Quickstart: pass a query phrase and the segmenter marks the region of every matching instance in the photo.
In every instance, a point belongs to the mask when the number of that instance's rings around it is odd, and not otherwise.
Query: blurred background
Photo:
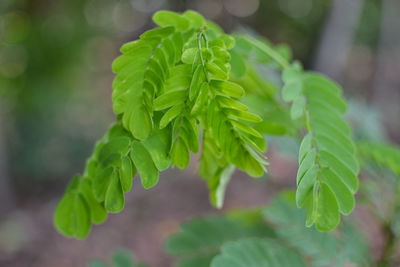
[[[56,232],[52,224],[52,214],[69,178],[83,169],[85,160],[90,154],[95,141],[101,137],[114,118],[111,102],[111,87],[112,81],[111,62],[119,53],[119,48],[124,42],[136,39],[144,31],[154,27],[150,16],[159,9],[178,11],[193,9],[219,24],[229,33],[237,30],[255,32],[269,38],[274,44],[287,42],[293,50],[294,57],[302,62],[306,68],[320,71],[342,84],[351,105],[349,118],[356,129],[355,135],[400,143],[400,0],[390,0],[160,0],[0,0],[0,266],[85,266],[91,258],[107,258],[117,247],[124,247],[135,252],[138,258],[154,266],[170,266],[171,258],[163,252],[163,239],[177,228],[179,222],[201,214],[218,212],[209,205],[206,185],[196,174],[196,158],[192,158],[191,166],[185,171],[172,170],[162,173],[158,186],[146,192],[138,185],[127,196],[127,206],[121,214],[111,215],[103,225],[96,227],[85,241],[68,240]],[[269,150],[270,165],[268,177],[257,181],[237,172],[227,190],[225,209],[262,205],[283,188],[294,186],[294,177],[297,168],[296,155],[296,144],[289,140],[273,140]],[[379,232],[374,242],[379,245]]]

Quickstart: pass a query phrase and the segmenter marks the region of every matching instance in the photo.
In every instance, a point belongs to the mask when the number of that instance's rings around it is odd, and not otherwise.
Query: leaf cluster
[[[334,266],[345,266],[349,264],[356,264],[363,267],[370,263],[367,246],[364,240],[352,224],[347,223],[340,228],[338,233],[322,233],[314,229],[304,229],[302,223],[307,215],[304,210],[297,209],[295,195],[291,192],[285,192],[273,199],[268,206],[259,208],[255,210],[237,211],[218,216],[210,216],[191,220],[182,224],[179,231],[168,238],[166,244],[167,251],[178,259],[176,266],[212,266],[216,267],[225,266]]]
[[[57,229],[65,235],[80,238],[86,237],[93,223],[102,223],[108,214],[122,211],[125,202],[124,194],[131,190],[133,177],[138,173],[143,187],[147,189],[156,185],[159,179],[159,172],[175,166],[183,170],[189,165],[191,154],[200,153],[199,172],[209,186],[211,203],[218,208],[222,207],[226,187],[235,169],[239,169],[254,177],[264,176],[267,164],[265,153],[267,148],[265,135],[287,135],[301,138],[306,133],[300,145],[296,200],[297,206],[307,209],[306,226],[316,225],[319,231],[330,231],[340,223],[340,214],[349,214],[354,208],[354,195],[358,188],[358,177],[359,168],[349,126],[343,117],[347,109],[339,86],[320,74],[303,71],[299,62],[291,63],[291,51],[284,45],[274,46],[264,39],[241,35],[227,35],[216,25],[192,10],[182,14],[166,11],[159,11],[152,16],[157,27],[142,34],[139,39],[121,46],[121,55],[113,63],[112,68],[116,75],[113,84],[112,98],[114,111],[117,115],[117,121],[97,144],[92,155],[88,160],[84,172],[72,180],[56,210],[54,218]],[[275,83],[260,67],[268,67],[278,79]]]

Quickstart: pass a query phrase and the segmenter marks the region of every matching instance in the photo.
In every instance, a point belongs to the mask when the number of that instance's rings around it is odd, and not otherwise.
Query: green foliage
[[[354,206],[354,195],[357,190],[359,167],[354,155],[354,145],[350,138],[351,130],[342,117],[346,111],[346,104],[341,95],[341,90],[335,83],[316,73],[304,72],[298,63],[291,64],[291,53],[286,46],[274,46],[264,39],[238,35],[232,37],[194,11],[188,11],[182,14],[166,11],[158,11],[152,19],[159,26],[142,34],[138,40],[123,45],[121,49],[122,55],[113,62],[112,68],[116,75],[113,84],[112,102],[118,119],[96,146],[93,154],[88,161],[83,176],[75,178],[59,205],[54,216],[56,227],[65,235],[83,238],[89,233],[91,223],[101,223],[106,217],[105,213],[118,213],[124,208],[124,195],[132,188],[132,180],[137,170],[143,187],[147,189],[157,185],[159,172],[175,166],[183,170],[189,165],[191,155],[201,151],[199,167],[200,173],[209,186],[211,203],[218,208],[222,208],[225,189],[236,167],[254,177],[260,177],[265,173],[267,164],[265,154],[267,146],[263,134],[299,136],[304,127],[308,131],[300,147],[297,181],[298,186],[296,199],[297,205],[308,210],[306,225],[310,226],[315,223],[319,231],[330,231],[340,223],[340,213],[349,214]],[[282,72],[283,87],[282,97],[285,102],[293,102],[290,108],[282,103],[279,92],[280,82],[272,82],[259,66],[267,66],[276,73]],[[270,245],[260,242],[261,247]]]
[[[222,216],[212,216],[196,219],[182,224],[179,231],[168,238],[166,244],[167,251],[179,258],[178,266],[182,267],[187,266],[208,266],[215,255],[219,252],[221,245],[229,241],[234,241],[241,238],[252,237],[272,237],[272,231],[270,227],[264,223],[259,209],[254,211],[245,211],[232,213]]]
[[[296,200],[297,206],[307,208],[308,214],[305,224],[309,226],[315,223],[317,228],[321,231],[330,231],[338,225],[340,220],[340,213],[347,215],[353,210],[355,204],[354,195],[358,188],[358,181],[359,165],[355,155],[355,149],[350,137],[351,133],[349,126],[342,117],[348,107],[341,96],[341,90],[336,84],[319,74],[306,72],[302,72],[299,66],[294,65],[283,72],[283,80],[285,84],[281,95],[285,101],[292,101],[291,112],[292,120],[304,117],[308,133],[304,138],[301,144],[299,154],[299,168],[297,176],[297,188]]]
[[[360,266],[368,266],[370,259],[368,255],[368,249],[363,238],[350,223],[346,223],[339,229],[339,233],[334,234],[330,233],[322,233],[313,228],[304,228],[303,223],[307,216],[306,211],[296,208],[296,196],[291,192],[285,192],[275,199],[263,210],[265,217],[272,225],[278,239],[284,242],[301,253],[306,258],[312,259],[308,266],[344,266],[351,263]]]
[[[296,207],[295,193],[285,192],[272,200],[271,204],[263,208],[252,211],[243,211],[231,212],[221,216],[211,216],[195,219],[182,224],[180,230],[167,239],[167,251],[178,258],[177,266],[300,266],[346,266],[353,263],[359,266],[369,266],[370,260],[367,247],[365,241],[350,223],[346,223],[335,233],[322,233],[313,228],[304,228],[303,222],[307,215],[305,211]]]
[[[214,258],[210,266],[214,267],[233,266],[231,267],[242,266],[256,267],[261,266],[270,267],[275,266],[290,267],[292,266],[301,267],[306,265],[300,256],[294,251],[274,241],[252,238],[254,239],[245,239],[224,244],[221,249],[222,253]]]
[[[90,228],[91,220],[94,220],[91,216],[91,210],[89,209],[88,202],[84,193],[81,189],[82,181],[77,175],[70,183],[63,198],[61,200],[58,205],[54,215],[55,225],[60,232],[67,236],[74,236],[77,238],[84,238],[88,235]],[[98,209],[102,211],[102,208]]]
[[[396,147],[396,146],[379,143],[364,141],[357,143],[358,153],[362,160],[372,160],[380,165],[380,166],[389,168],[394,173],[400,178],[400,148]]]

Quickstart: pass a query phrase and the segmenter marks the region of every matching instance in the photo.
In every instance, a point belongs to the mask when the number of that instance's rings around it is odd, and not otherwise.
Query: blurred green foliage
[[[70,114],[78,105],[73,102],[76,95],[81,96],[83,91],[87,90],[88,71],[86,65],[84,55],[88,40],[100,33],[88,24],[83,12],[85,1],[57,1],[47,5],[44,1],[24,1],[2,1],[0,20],[1,24],[0,49],[0,94],[2,98],[2,109],[9,124],[6,137],[12,176],[19,178],[45,178],[65,172],[72,166],[76,164],[81,164],[90,145],[84,136],[76,133],[68,123],[72,120],[76,120],[77,116],[69,119]],[[51,161],[56,153],[61,157],[63,163],[59,164]]]
[[[273,198],[271,203],[266,206],[251,210],[240,210],[228,212],[224,214],[196,218],[181,224],[180,229],[166,240],[166,251],[177,258],[176,265],[181,267],[208,266],[346,266],[350,265],[359,266],[370,266],[371,260],[365,238],[355,226],[355,222],[348,219],[336,232],[324,233],[317,231],[315,227],[305,228],[304,223],[306,212],[296,207],[294,191],[286,191]]]

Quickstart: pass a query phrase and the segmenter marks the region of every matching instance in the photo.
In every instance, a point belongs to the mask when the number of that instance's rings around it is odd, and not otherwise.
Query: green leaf
[[[179,62],[179,61],[181,58],[183,47],[183,37],[181,33],[177,33],[173,35],[172,38],[171,38],[174,45],[175,51],[175,62]]]
[[[142,140],[146,139],[151,132],[153,126],[153,122],[149,112],[145,108],[144,106],[138,106],[133,103],[128,109],[128,111],[123,118],[124,127],[131,131],[131,132],[137,139]]]
[[[121,162],[121,166],[119,171],[119,175],[122,188],[124,193],[125,193],[129,192],[132,186],[132,180],[136,173],[136,169],[131,160],[129,156],[125,156],[122,160]]]
[[[211,79],[226,80],[229,78],[227,72],[220,68],[217,64],[208,62],[206,64],[206,69],[208,72]]]
[[[265,139],[262,137],[258,137],[254,135],[251,135],[241,134],[241,136],[248,144],[251,147],[259,153],[263,154],[265,151],[267,147]]]
[[[320,158],[320,162],[321,166],[329,168],[339,177],[340,177],[350,190],[354,193],[358,190],[359,182],[357,176],[340,161],[335,157],[331,154],[325,151],[321,151],[319,154]]]
[[[201,87],[204,86],[203,83],[205,80],[205,75],[203,66],[200,63],[195,70],[193,77],[190,84],[189,99],[192,101],[199,93]]]
[[[57,229],[63,234],[67,236],[72,236],[74,235],[76,230],[75,227],[75,223],[73,218],[71,218],[73,213],[76,211],[74,211],[75,201],[75,195],[71,193],[66,193],[60,201],[57,206],[54,216],[54,223]]]
[[[301,94],[303,85],[301,79],[293,79],[295,80],[290,80],[290,82],[286,83],[285,84],[282,90],[282,96],[284,101],[289,102],[295,100]]]
[[[236,98],[241,98],[244,94],[244,89],[239,85],[235,83],[227,81],[221,80],[211,80],[210,82],[210,86],[215,89],[218,93]]]
[[[218,38],[222,39],[225,45],[226,49],[228,49],[228,50],[233,48],[235,44],[235,39],[229,35],[225,34],[223,34]]]
[[[225,267],[227,266],[234,267],[244,266],[249,267],[260,267],[258,266],[272,267],[279,266],[281,267],[306,266],[305,262],[297,252],[289,248],[274,240],[254,238],[249,239],[245,239],[234,242],[229,242],[223,245],[221,249],[221,254],[216,256],[212,261],[210,267]]]
[[[161,28],[157,28],[147,31],[141,35],[140,36],[141,39],[149,39],[158,37],[163,38],[170,36],[173,32],[174,34],[175,28],[173,27],[165,27]]]
[[[178,31],[185,31],[189,29],[190,25],[190,24],[189,20],[182,16],[174,12],[168,11],[157,11],[153,16],[153,21],[158,25],[162,27],[170,26],[174,26]]]
[[[149,189],[157,184],[159,178],[159,174],[157,169],[152,159],[150,154],[144,146],[144,145],[137,141],[132,142],[132,148],[130,156],[140,175],[142,185],[145,189]]]
[[[65,193],[63,197],[60,201],[55,211],[54,216],[54,223],[58,231],[67,236],[71,237],[75,237],[79,239],[85,238],[88,234],[90,230],[91,226],[91,219],[90,210],[83,196],[76,191],[70,191]],[[76,177],[70,182],[74,183],[79,182],[80,178]]]
[[[305,97],[301,96],[299,96],[294,99],[290,112],[290,115],[293,120],[294,120],[298,119],[302,117],[304,113],[304,109],[306,104],[306,100]]]
[[[216,178],[216,183],[210,189],[210,191],[211,201],[216,208],[221,209],[224,201],[226,188],[228,184],[235,169],[236,168],[232,165],[228,165],[227,167],[222,170],[220,174]]]
[[[107,217],[107,213],[102,204],[97,201],[93,194],[91,182],[88,178],[82,178],[80,184],[80,190],[86,201],[90,210],[91,220],[93,223],[98,224],[103,223]]]
[[[303,139],[300,145],[299,154],[299,164],[301,164],[304,159],[309,150],[310,151],[312,147],[312,139],[313,141],[312,133],[308,133]]]
[[[199,137],[198,130],[195,119],[189,119],[185,116],[182,120],[182,130],[181,134],[183,138],[184,137],[189,149],[190,150],[196,154],[199,150]]]
[[[298,68],[292,66],[290,67],[285,69],[282,74],[282,79],[284,82],[285,83],[289,83],[295,81],[301,81],[302,74]]]
[[[193,115],[195,115],[201,112],[204,107],[206,106],[209,94],[209,86],[207,82],[203,82],[201,85],[199,90],[200,92],[192,108],[191,113]]]
[[[321,152],[324,151],[330,154],[334,157],[349,169],[355,175],[357,175],[359,171],[359,166],[358,162],[355,158],[354,155],[354,151],[350,151],[339,143],[338,144],[335,140],[325,136],[319,135],[317,135],[315,139],[317,144],[318,148]]]
[[[242,123],[235,121],[231,121],[232,125],[234,126],[241,131],[247,133],[256,137],[262,138],[262,136],[258,131],[251,127]]]
[[[197,29],[201,27],[205,24],[205,20],[203,16],[197,12],[192,10],[188,10],[183,13],[183,16],[188,19],[191,23],[191,25],[193,28],[197,28]]]
[[[155,99],[153,105],[154,110],[162,110],[169,107],[182,103],[186,100],[187,94],[187,90],[179,90],[175,91],[171,91],[164,94]]]
[[[160,129],[162,129],[164,128],[173,120],[179,115],[182,113],[185,107],[185,104],[182,103],[174,106],[171,108],[165,113],[161,119],[160,124]]]
[[[158,129],[154,129],[154,130],[150,137],[143,141],[142,143],[151,156],[152,160],[159,171],[161,171],[169,168],[171,161],[169,154],[170,149],[171,145],[171,132],[170,128],[163,128],[162,130]]]
[[[316,221],[315,220],[316,228],[320,231],[330,231],[336,228],[340,221],[340,217],[338,205],[336,198],[331,189],[324,183],[322,183],[319,190],[319,195],[318,199]]]
[[[303,206],[304,205],[307,198],[312,192],[313,187],[317,179],[318,171],[319,171],[317,166],[313,165],[306,171],[298,185],[296,193],[296,203],[299,208]]]
[[[240,167],[244,170],[251,176],[254,177],[259,177],[263,176],[263,175],[266,170],[264,166],[265,165],[267,165],[267,161],[261,160],[259,156],[246,152],[248,153],[241,154],[241,157],[244,164]]]
[[[120,180],[119,173],[115,172],[114,173],[111,178],[111,180],[106,192],[105,201],[105,207],[108,212],[113,213],[117,213],[121,211],[123,209],[125,201],[124,200],[124,196],[121,183]]]
[[[195,57],[198,51],[198,48],[187,48],[183,53],[181,57],[182,62],[186,64],[193,64]]]
[[[230,63],[232,67],[231,72],[232,76],[237,79],[239,79],[243,77],[246,74],[247,68],[245,60],[241,57],[239,53],[238,54],[235,50],[231,50],[229,51],[231,56]]]
[[[178,168],[183,169],[187,167],[189,163],[190,159],[189,149],[188,149],[187,145],[183,140],[181,137],[178,137],[172,149],[171,157],[173,162]]]
[[[349,189],[343,182],[341,178],[340,178],[329,169],[323,168],[321,171],[321,179],[331,190],[335,196],[336,200],[337,200],[340,212],[346,215],[350,213],[354,208],[355,204],[355,200],[353,194]]]
[[[110,156],[110,155],[115,154],[123,155],[127,153],[129,148],[130,143],[130,139],[127,137],[117,137],[112,139],[108,142],[103,145],[99,152],[98,159],[101,162],[105,163]]]
[[[315,163],[317,152],[315,148],[309,150],[305,156],[304,155],[304,159],[301,163],[298,170],[297,175],[296,182],[297,180],[297,185],[299,184],[302,178],[308,169],[310,169]]]
[[[114,172],[114,168],[110,166],[103,169],[98,169],[92,183],[93,191],[95,198],[100,202],[104,201],[106,192],[110,182],[112,176]]]
[[[170,69],[170,74],[165,84],[164,90],[165,92],[174,91],[187,90],[187,88],[189,88],[191,82],[192,76],[191,69],[190,65],[185,64],[181,64],[174,67]]]
[[[216,96],[218,103],[218,104],[225,108],[237,109],[238,110],[247,111],[248,109],[248,107],[244,104],[236,100],[225,96],[220,95]]]
[[[245,111],[233,109],[225,109],[225,111],[228,115],[230,117],[236,119],[253,122],[261,122],[262,120],[262,118],[255,114]]]

